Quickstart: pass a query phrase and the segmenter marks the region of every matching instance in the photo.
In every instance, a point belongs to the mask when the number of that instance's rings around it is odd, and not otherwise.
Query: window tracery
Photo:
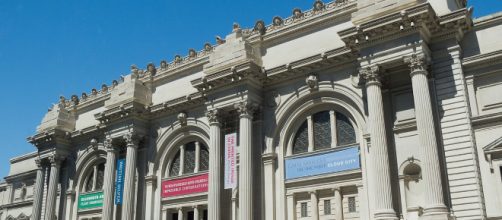
[[[94,165],[93,168],[89,174],[88,174],[86,180],[85,178],[84,192],[89,192],[103,190],[104,178],[105,162]]]
[[[180,175],[197,173],[203,171],[207,171],[209,167],[209,152],[206,146],[199,142],[195,141],[187,143],[180,147],[176,154],[172,160],[169,170],[169,177],[178,176]]]

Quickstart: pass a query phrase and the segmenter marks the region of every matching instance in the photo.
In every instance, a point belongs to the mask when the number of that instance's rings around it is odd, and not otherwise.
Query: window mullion
[[[183,175],[184,169],[184,164],[185,160],[184,162],[185,156],[185,147],[186,146],[182,145],[180,147],[180,165],[179,174],[180,176]]]
[[[314,150],[314,139],[313,124],[313,120],[312,116],[308,116],[307,118],[308,128],[308,152],[313,152]]]
[[[336,115],[334,110],[330,110],[332,111],[329,111],[330,117],[331,136],[331,147],[333,148],[337,146],[337,136],[336,119]]]
[[[96,190],[97,182],[97,174],[98,168],[96,164],[93,168],[94,168],[93,176],[92,191],[95,191]]]
[[[198,173],[199,172],[200,156],[200,144],[197,140],[195,143],[195,160],[194,173]]]

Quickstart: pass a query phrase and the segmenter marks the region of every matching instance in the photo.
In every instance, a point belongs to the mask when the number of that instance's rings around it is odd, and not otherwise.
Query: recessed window
[[[324,200],[324,215],[329,215],[333,214],[331,212],[331,201],[329,200]]]
[[[94,166],[93,167],[92,171],[87,175],[85,185],[85,192],[89,192],[102,190],[104,182],[104,177],[105,163],[101,163]]]
[[[348,117],[347,117],[341,113],[333,111],[321,111],[323,112],[318,112],[308,117],[299,127],[295,134],[293,139],[292,154],[297,154],[306,152],[332,148],[330,147],[342,146],[356,143],[356,134],[353,126]],[[313,141],[308,139],[313,138]]]
[[[207,171],[209,167],[209,152],[206,146],[199,142],[190,142],[183,145],[178,151],[175,155],[171,162],[169,170],[169,176],[176,176],[195,173],[202,171]]]
[[[356,204],[355,197],[348,197],[348,206],[349,212],[356,212]]]
[[[305,202],[303,202],[299,205],[301,205],[301,211],[300,209],[301,213],[301,217],[308,217],[307,203]]]

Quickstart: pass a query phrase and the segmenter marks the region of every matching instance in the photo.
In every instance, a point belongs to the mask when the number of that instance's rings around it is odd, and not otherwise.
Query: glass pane
[[[293,152],[294,154],[306,152],[308,151],[308,126],[307,121],[304,121],[303,123],[298,130],[295,136],[293,146]]]
[[[301,217],[307,217],[307,203],[303,202],[302,204],[301,202]]]
[[[201,143],[200,162],[200,171],[207,171],[209,167],[209,152],[207,148]]]
[[[179,175],[180,165],[180,153],[178,150],[178,152],[175,156],[171,164],[170,170],[169,172],[169,176],[177,176]]]
[[[91,192],[93,187],[94,175],[94,170],[92,170],[88,176],[88,177],[85,187],[85,191],[87,192]]]
[[[344,145],[356,143],[356,140],[355,131],[349,120],[346,116],[342,114],[337,112],[336,115],[337,135],[338,145]]]
[[[325,112],[320,112],[313,115],[313,119],[314,125],[313,125],[315,149],[323,149],[330,148],[331,144],[331,137],[330,118],[329,111],[323,111]]]
[[[194,172],[195,166],[195,142],[191,142],[185,145],[184,166],[184,170],[183,168],[184,174],[189,174]]]
[[[103,188],[104,180],[104,176],[105,164],[103,163],[99,165],[98,166],[97,180],[96,185],[96,190],[102,190]]]
[[[356,208],[355,197],[349,197],[348,200],[348,204],[349,212],[356,212]]]
[[[324,215],[331,215],[331,201],[329,200],[324,200]]]

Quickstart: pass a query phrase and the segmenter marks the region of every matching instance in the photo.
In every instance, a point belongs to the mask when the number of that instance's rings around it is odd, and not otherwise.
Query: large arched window
[[[84,192],[88,192],[99,191],[103,189],[104,178],[105,162],[94,165],[92,170],[91,171],[87,176],[85,180],[84,191]]]
[[[300,126],[296,132],[293,139],[292,152],[294,154],[310,152],[317,150],[327,149],[356,143],[356,133],[348,117],[347,117],[341,113],[333,111],[321,111],[307,117],[307,118]]]
[[[198,141],[194,141],[182,145],[170,163],[169,176],[178,176],[188,174],[196,173],[208,170],[209,166],[209,152],[206,146]]]

